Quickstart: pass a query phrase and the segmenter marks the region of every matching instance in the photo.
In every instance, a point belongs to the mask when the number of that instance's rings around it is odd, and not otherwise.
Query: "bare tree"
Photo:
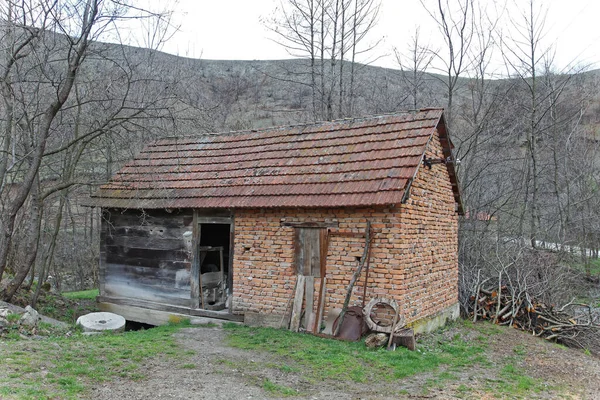
[[[266,21],[267,26],[275,33],[275,41],[285,47],[292,56],[308,60],[308,71],[302,73],[294,79],[300,84],[310,87],[312,98],[312,111],[313,119],[330,119],[352,114],[356,85],[357,57],[366,55],[374,49],[378,41],[370,44],[365,42],[367,35],[375,25],[379,9],[379,0],[288,0],[283,2],[272,20]],[[346,66],[349,62],[350,68],[346,72]],[[308,80],[302,78],[306,75],[310,76]]]
[[[46,1],[36,2],[5,2],[1,9],[3,58],[0,64],[0,88],[3,100],[0,124],[3,155],[0,162],[0,226],[2,234],[0,238],[0,296],[7,301],[11,298],[30,272],[38,254],[44,202],[54,194],[87,180],[79,174],[82,156],[92,150],[98,138],[111,132],[125,132],[129,129],[142,127],[144,118],[164,114],[164,91],[150,95],[148,82],[134,79],[135,71],[142,67],[123,57],[122,47],[96,42],[107,35],[118,36],[118,23],[121,19],[157,17],[152,14],[118,1],[98,0],[61,2]],[[21,218],[29,228],[25,236],[29,249],[25,257],[15,257],[11,266],[6,264],[14,242],[16,221]],[[8,266],[13,277],[8,281],[2,279]],[[98,80],[99,72],[94,68],[108,68],[102,72],[106,80]]]
[[[420,40],[420,29],[417,28],[411,40],[407,53],[403,54],[395,47],[394,51],[396,59],[401,71],[401,78],[411,99],[410,105],[413,109],[417,109],[422,106],[430,106],[433,100],[432,96],[429,96],[424,93],[429,87],[429,83],[432,79],[426,71],[430,68],[434,58],[429,46],[422,44]]]
[[[451,128],[454,121],[453,111],[454,107],[454,96],[462,76],[469,67],[469,52],[475,32],[474,0],[436,0],[435,6],[429,6],[424,0],[420,0],[422,5],[436,23],[445,43],[443,50],[432,52],[436,62],[434,68],[440,70],[444,75],[444,82],[447,92],[446,121]]]

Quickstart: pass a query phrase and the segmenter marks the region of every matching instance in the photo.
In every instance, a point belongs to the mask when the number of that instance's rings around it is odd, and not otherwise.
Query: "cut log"
[[[384,346],[388,341],[388,337],[389,336],[384,333],[372,333],[368,335],[367,336],[365,340],[365,345],[369,348],[375,348]]]

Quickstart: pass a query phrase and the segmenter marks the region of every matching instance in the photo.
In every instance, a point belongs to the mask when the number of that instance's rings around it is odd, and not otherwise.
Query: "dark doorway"
[[[201,223],[200,226],[200,247],[223,247],[224,249],[223,255],[226,275],[228,274],[230,239],[230,232],[231,228],[230,224],[223,224]],[[214,266],[219,266],[219,256],[216,252],[212,252],[207,254],[206,258],[201,266],[201,273],[210,272],[214,272]]]
[[[230,247],[231,243],[231,224],[207,223],[200,223],[199,228],[200,238],[198,252],[198,256],[200,271],[200,304],[202,308],[210,310],[222,310],[228,307],[228,297],[231,293],[230,281],[231,269],[230,259],[231,255]]]

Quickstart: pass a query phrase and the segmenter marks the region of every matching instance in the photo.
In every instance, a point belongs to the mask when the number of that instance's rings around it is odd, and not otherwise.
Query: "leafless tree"
[[[410,105],[413,109],[417,109],[423,106],[431,106],[433,101],[433,96],[423,93],[429,90],[430,86],[429,82],[433,79],[427,72],[430,68],[434,58],[434,56],[428,45],[423,45],[420,38],[420,29],[416,28],[407,52],[404,54],[396,48],[394,51],[396,59],[401,71],[401,78],[411,99]]]
[[[347,115],[353,112],[356,83],[357,57],[365,57],[372,51],[378,42],[366,43],[367,35],[376,24],[379,7],[379,0],[288,0],[282,2],[273,19],[266,21],[267,26],[275,33],[275,41],[285,47],[291,55],[308,61],[308,70],[295,77],[295,81],[310,88],[312,97],[312,111],[313,119],[330,119]],[[308,80],[301,77],[308,74]],[[345,67],[349,62],[349,72]]]
[[[451,128],[454,121],[454,96],[462,76],[469,67],[469,51],[475,32],[474,0],[436,0],[434,7],[424,0],[420,0],[423,6],[438,26],[440,33],[445,45],[440,51],[432,51],[436,63],[433,67],[443,73],[447,94],[446,121]]]
[[[94,159],[90,155],[101,137],[110,134],[124,134],[130,130],[143,128],[149,117],[165,117],[165,92],[138,78],[137,73],[145,63],[124,58],[123,47],[103,44],[97,40],[107,37],[118,37],[119,22],[123,20],[150,19],[158,16],[118,1],[106,0],[73,1],[62,2],[44,1],[27,2],[7,1],[0,9],[2,16],[2,60],[0,64],[0,87],[3,99],[0,121],[2,153],[0,164],[0,269],[1,297],[8,301],[23,283],[38,258],[45,202],[57,193],[91,179],[82,175],[82,157]],[[27,253],[12,258],[11,266],[7,264],[9,254],[15,249],[16,227],[20,219],[28,226],[22,239],[29,245]],[[11,279],[3,279],[8,267],[11,273]]]

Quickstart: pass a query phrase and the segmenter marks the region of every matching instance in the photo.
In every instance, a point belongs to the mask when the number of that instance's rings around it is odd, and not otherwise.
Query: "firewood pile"
[[[471,296],[473,321],[482,320],[489,320],[500,325],[506,325],[529,332],[539,337],[558,342],[570,347],[586,349],[595,354],[600,356],[600,315],[588,305],[572,302],[560,308],[537,301],[525,293],[515,293],[506,286],[502,286],[498,288],[485,288],[481,287],[475,296]]]

